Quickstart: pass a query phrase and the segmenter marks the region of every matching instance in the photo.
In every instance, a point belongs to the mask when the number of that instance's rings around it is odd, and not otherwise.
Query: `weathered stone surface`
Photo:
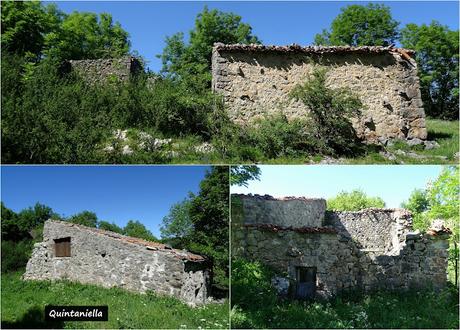
[[[298,228],[303,227],[322,227],[323,221],[326,208],[326,202],[322,199],[291,199],[287,198],[281,199],[257,195],[253,196],[240,195],[243,206],[243,211],[245,215],[244,224],[269,224],[294,227]]]
[[[233,255],[263,262],[282,274],[287,274],[285,283],[296,283],[297,267],[316,267],[316,297],[327,297],[346,289],[357,288],[367,291],[382,288],[402,290],[414,287],[432,286],[439,289],[446,285],[447,278],[448,236],[450,232],[441,221],[436,221],[426,234],[413,231],[411,213],[403,209],[368,209],[356,212],[346,212],[328,211],[319,216],[323,227],[314,227],[310,230],[297,228],[300,211],[299,207],[311,208],[306,204],[320,205],[317,200],[299,198],[303,203],[297,205],[290,218],[288,211],[275,213],[271,204],[275,200],[279,202],[278,208],[284,208],[280,204],[292,202],[296,198],[282,199],[275,199],[269,196],[232,195],[232,251]],[[273,284],[278,291],[285,292],[279,288],[285,286],[274,278]],[[281,230],[274,224],[281,222],[286,226]],[[319,220],[312,219],[304,223],[318,224]],[[266,222],[267,217],[272,220],[272,224]],[[289,227],[289,218],[294,220]],[[256,212],[257,216],[249,213]],[[238,221],[233,222],[234,216]]]
[[[289,279],[282,277],[281,277],[276,276],[271,279],[271,283],[272,285],[280,296],[287,296],[288,294],[290,284]]]
[[[27,280],[48,280],[67,279],[83,283],[95,284],[107,287],[120,287],[131,291],[144,292],[151,290],[158,294],[174,296],[192,305],[203,304],[208,296],[209,284],[209,273],[206,260],[201,256],[186,251],[173,249],[163,244],[146,241],[106,231],[65,222],[48,220],[45,224],[43,234],[43,242],[35,244],[32,256],[29,261],[23,278]],[[55,240],[70,237],[70,257],[56,257]]]
[[[130,56],[125,56],[127,57],[108,59],[82,60],[71,60],[68,62],[71,70],[76,72],[86,80],[92,83],[99,82],[104,82],[109,80],[127,81],[132,75],[142,70],[142,65],[137,58]]]
[[[427,136],[423,106],[421,99],[419,80],[415,61],[412,57],[413,51],[387,47],[301,47],[297,45],[283,47],[254,45],[232,45],[214,44],[212,59],[212,88],[222,95],[229,110],[229,117],[237,123],[246,124],[256,118],[282,111],[288,118],[303,117],[308,111],[302,103],[289,99],[288,94],[295,86],[308,80],[316,67],[322,66],[328,69],[326,84],[333,88],[348,87],[358,96],[364,105],[361,116],[351,119],[358,136],[369,142],[376,143],[384,143],[390,139],[416,139],[425,140]]]

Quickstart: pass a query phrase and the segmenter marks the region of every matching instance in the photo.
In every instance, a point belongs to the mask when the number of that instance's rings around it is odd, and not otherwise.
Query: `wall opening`
[[[316,291],[316,274],[317,270],[316,267],[296,267],[296,292],[295,296],[299,299],[307,299],[314,298]]]
[[[55,257],[71,257],[71,239],[70,237],[66,237],[64,238],[56,239],[54,240],[55,244]]]

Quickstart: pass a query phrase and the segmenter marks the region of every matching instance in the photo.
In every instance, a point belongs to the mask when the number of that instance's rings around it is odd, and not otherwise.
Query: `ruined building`
[[[78,225],[63,221],[49,220],[45,222],[43,233],[43,242],[35,244],[32,256],[27,265],[24,280],[49,280],[66,279],[82,283],[100,285],[106,287],[118,287],[133,291],[144,292],[150,290],[160,295],[167,295],[176,297],[191,305],[203,304],[208,296],[210,276],[208,269],[208,263],[204,257],[186,251],[173,249],[163,244],[126,236],[108,231]]]
[[[267,195],[232,195],[232,255],[259,261],[273,268],[280,275],[272,280],[273,284],[281,294],[299,298],[316,297],[327,297],[348,289],[361,289],[365,291],[382,288],[397,290],[402,290],[414,287],[427,287],[442,288],[447,283],[448,239],[451,231],[438,222],[424,234],[413,230],[411,215],[406,209],[370,209],[354,212],[327,212],[325,199],[287,198],[277,199]]]
[[[238,44],[234,45],[214,44],[212,56],[212,89],[221,94],[228,109],[230,118],[235,122],[243,124],[267,114],[282,112],[289,118],[304,117],[308,110],[300,101],[295,101],[289,98],[289,93],[296,85],[306,83],[315,68],[326,68],[327,72],[326,84],[332,88],[348,87],[360,99],[364,106],[361,115],[356,118],[350,118],[357,135],[365,141],[383,144],[392,139],[416,139],[425,140],[427,136],[423,106],[420,91],[420,85],[413,51],[389,47],[353,47],[345,46],[329,47],[317,46],[303,47],[296,45],[286,47]]]
[[[66,63],[64,67],[64,71],[67,72],[73,71],[77,73],[90,83],[110,81],[127,81],[134,75],[138,74],[143,70],[141,62],[136,58],[132,56],[127,56],[119,58],[83,60],[71,60]]]

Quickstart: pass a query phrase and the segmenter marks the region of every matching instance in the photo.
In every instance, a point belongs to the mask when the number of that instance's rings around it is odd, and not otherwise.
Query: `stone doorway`
[[[295,295],[297,299],[301,299],[303,300],[307,299],[314,298],[316,291],[316,267],[296,267],[296,293]]]

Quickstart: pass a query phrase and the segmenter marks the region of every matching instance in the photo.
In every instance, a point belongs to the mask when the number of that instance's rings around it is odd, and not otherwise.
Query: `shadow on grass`
[[[56,329],[64,327],[64,322],[60,321],[45,321],[44,309],[37,306],[33,306],[26,311],[19,320],[13,322],[9,321],[2,321],[0,326],[4,329],[40,329],[49,328]]]
[[[448,139],[453,137],[453,134],[449,133],[441,132],[437,132],[429,130],[428,129],[427,140],[429,140],[429,141],[441,139]]]

